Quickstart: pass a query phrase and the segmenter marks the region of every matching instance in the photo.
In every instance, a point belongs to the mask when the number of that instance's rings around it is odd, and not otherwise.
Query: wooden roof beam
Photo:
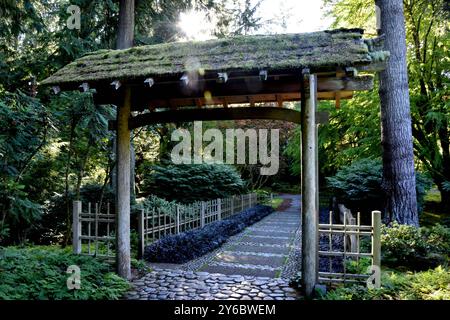
[[[230,120],[252,119],[263,120],[277,120],[300,123],[300,112],[291,109],[272,107],[252,108],[246,107],[240,107],[236,108],[220,108],[188,109],[173,111],[166,111],[142,114],[129,119],[129,125],[131,129],[153,124],[162,123],[201,121]],[[110,128],[114,130],[114,122],[110,122]]]

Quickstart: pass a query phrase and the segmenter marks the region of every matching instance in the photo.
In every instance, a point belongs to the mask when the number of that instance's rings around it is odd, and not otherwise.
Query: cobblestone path
[[[249,227],[241,233],[230,238],[222,247],[200,258],[182,265],[166,264],[149,264],[154,270],[141,278],[133,281],[134,290],[127,294],[126,299],[203,300],[293,300],[298,298],[297,292],[288,286],[289,278],[299,270],[300,258],[300,196],[283,196],[292,202],[289,208],[281,212],[275,212]]]

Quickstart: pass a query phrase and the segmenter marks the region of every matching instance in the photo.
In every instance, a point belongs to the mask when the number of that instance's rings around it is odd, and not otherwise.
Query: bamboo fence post
[[[91,219],[91,214],[92,216],[91,208],[91,204],[89,201],[88,206],[88,239],[88,253],[90,256],[91,252]]]
[[[81,232],[81,228],[80,217],[82,209],[82,205],[81,201],[73,201],[73,223],[72,227],[73,235],[73,251],[76,255],[81,253],[81,238],[80,240]]]
[[[220,222],[222,219],[222,211],[221,204],[222,202],[220,198],[218,199],[217,200],[217,218]]]
[[[235,196],[232,196],[231,199],[231,207],[230,216],[234,215],[234,204]]]
[[[379,211],[373,211],[372,214],[372,225],[373,231],[372,229],[373,234],[372,239],[372,265],[376,266],[381,267],[381,212]]]
[[[176,205],[176,234],[179,234],[180,232],[180,209],[179,205]]]
[[[200,220],[200,226],[202,229],[205,225],[205,203],[203,200],[201,203]]]
[[[145,213],[143,208],[140,212],[140,214],[138,216],[138,232],[139,236],[138,249],[138,259],[142,259],[144,254],[145,242],[145,221],[144,217]]]
[[[352,252],[356,252],[357,246],[356,234],[352,234],[351,236],[350,234],[350,251]],[[355,226],[356,224],[356,219],[354,218],[350,218],[350,224],[351,226]],[[355,230],[357,229],[352,229]]]
[[[95,255],[98,255],[98,222],[98,218],[99,210],[98,203],[95,203],[95,237]]]

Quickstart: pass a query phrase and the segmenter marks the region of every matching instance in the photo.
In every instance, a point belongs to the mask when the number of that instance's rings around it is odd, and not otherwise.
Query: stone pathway
[[[241,233],[230,238],[222,247],[200,258],[182,265],[166,264],[150,264],[153,270],[142,278],[132,282],[135,289],[127,294],[126,299],[203,300],[293,300],[299,298],[295,290],[288,286],[289,280],[300,268],[300,196],[283,196],[291,202],[291,206],[283,212],[275,212],[249,227]]]

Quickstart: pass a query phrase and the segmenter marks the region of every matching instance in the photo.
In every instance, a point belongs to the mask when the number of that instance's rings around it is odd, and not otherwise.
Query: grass
[[[441,195],[439,191],[435,188],[430,190],[427,194],[424,199],[425,203],[424,205],[424,209],[420,216],[420,225],[423,226],[429,227],[437,224],[441,224],[450,227],[450,212],[446,212],[441,209]]]

